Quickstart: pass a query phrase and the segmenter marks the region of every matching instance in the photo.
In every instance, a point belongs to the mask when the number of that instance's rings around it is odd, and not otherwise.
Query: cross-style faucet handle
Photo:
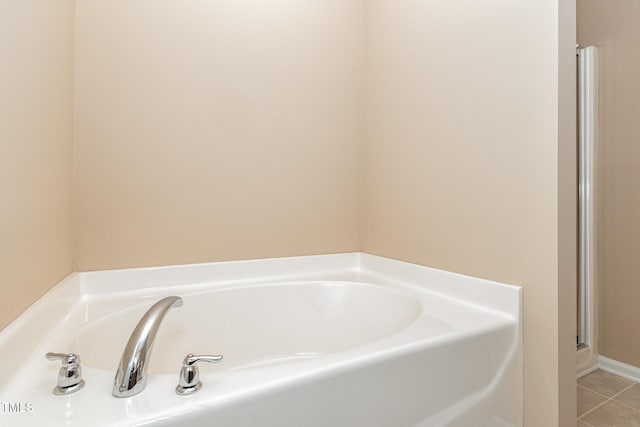
[[[48,360],[60,360],[62,365],[58,373],[58,385],[53,389],[53,393],[57,395],[65,395],[73,393],[83,388],[86,382],[82,379],[82,369],[80,363],[80,359],[79,355],[72,353],[65,354],[61,353],[52,353],[50,352],[45,355]]]
[[[196,392],[202,388],[202,384],[199,378],[199,371],[196,364],[198,362],[217,363],[223,359],[223,355],[199,355],[189,354],[184,358],[179,378],[179,383],[176,387],[176,393],[180,395],[188,395]]]

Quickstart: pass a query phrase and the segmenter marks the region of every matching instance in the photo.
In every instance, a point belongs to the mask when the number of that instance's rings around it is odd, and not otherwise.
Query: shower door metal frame
[[[579,113],[578,122],[579,145],[578,150],[578,167],[579,177],[578,181],[579,224],[578,319],[577,342],[578,348],[585,347],[593,348],[596,344],[595,331],[596,324],[595,319],[596,311],[595,300],[596,278],[596,253],[597,249],[596,234],[596,172],[598,121],[598,49],[592,46],[578,49],[578,109]]]

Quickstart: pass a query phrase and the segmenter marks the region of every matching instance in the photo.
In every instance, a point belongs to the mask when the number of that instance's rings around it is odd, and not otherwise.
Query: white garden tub
[[[519,288],[363,254],[334,255],[76,274],[66,280],[0,334],[0,352],[11,355],[2,368],[2,402],[10,403],[13,410],[0,412],[0,425],[23,426],[244,426],[277,427],[319,426],[372,427],[435,426],[522,426],[522,391]],[[129,335],[144,312],[159,298],[177,294],[185,300],[183,306],[169,311],[160,328],[150,362],[146,389],[135,397],[117,398],[110,395],[116,368]],[[49,351],[79,353],[87,387],[69,396],[53,396],[59,364],[45,360],[44,354]],[[225,355],[220,365],[201,364],[202,391],[187,397],[174,394],[182,359],[187,353]]]

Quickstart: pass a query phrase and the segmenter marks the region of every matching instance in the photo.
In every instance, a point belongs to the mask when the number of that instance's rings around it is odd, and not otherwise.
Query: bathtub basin
[[[334,255],[75,274],[57,287],[0,334],[0,351],[12,348],[11,368],[0,372],[1,401],[20,403],[20,411],[0,413],[0,425],[23,426],[159,426],[361,427],[448,426],[520,427],[522,423],[522,374],[519,288],[363,254]],[[167,295],[180,295],[184,306],[169,311],[160,328],[150,362],[146,390],[127,399],[110,396],[115,369],[127,339],[143,313],[157,300]],[[66,397],[51,394],[59,366],[43,358],[47,351],[74,352],[81,356],[86,388]],[[187,397],[174,394],[181,360],[188,353],[225,355],[221,364],[201,366],[202,391]]]
[[[407,294],[381,286],[342,282],[290,282],[277,284],[255,285],[217,289],[183,296],[184,306],[168,313],[158,334],[148,373],[175,374],[180,360],[189,352],[213,354],[224,353],[224,363],[213,365],[202,365],[201,370],[211,372],[246,366],[260,366],[306,359],[346,350],[376,341],[407,326],[417,319],[421,312],[421,305],[418,299]],[[132,329],[150,305],[146,301],[130,308],[111,313],[89,322],[75,333],[68,347],[71,351],[81,355],[85,365],[111,371],[117,364]],[[450,325],[432,318],[433,333],[447,330]]]

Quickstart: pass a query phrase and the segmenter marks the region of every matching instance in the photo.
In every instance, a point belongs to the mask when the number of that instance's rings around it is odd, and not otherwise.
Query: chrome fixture
[[[199,371],[196,365],[197,362],[204,362],[215,363],[221,361],[223,357],[222,355],[217,355],[213,356],[207,355],[200,355],[188,354],[183,361],[182,367],[180,372],[179,383],[175,390],[178,395],[188,395],[196,392],[202,388],[202,384],[199,378]]]
[[[162,299],[154,304],[143,316],[132,333],[122,355],[114,381],[112,393],[114,397],[129,397],[137,394],[144,390],[146,383],[146,372],[157,332],[164,317],[169,309],[182,306],[182,298],[175,296],[171,296]]]
[[[67,354],[50,352],[45,355],[48,360],[60,360],[62,365],[58,373],[58,385],[53,389],[53,393],[57,395],[67,395],[78,391],[84,387],[85,382],[82,378],[82,371],[80,363],[80,357],[73,353]]]

